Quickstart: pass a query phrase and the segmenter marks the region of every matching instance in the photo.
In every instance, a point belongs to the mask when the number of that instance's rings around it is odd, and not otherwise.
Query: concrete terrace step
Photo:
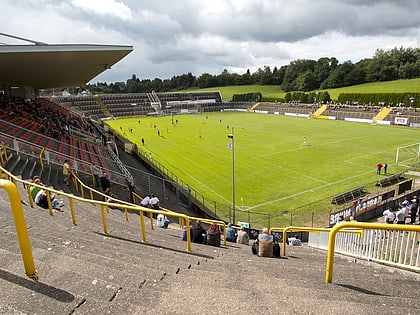
[[[227,246],[216,247],[192,243],[193,253],[186,253],[186,242],[181,241],[181,228],[174,222],[167,229],[151,228],[147,218],[145,226],[148,244],[141,243],[141,232],[138,215],[131,212],[127,223],[123,212],[111,209],[107,215],[109,236],[103,234],[100,207],[75,202],[78,225],[73,227],[67,200],[64,213],[56,213],[52,218],[45,209],[23,205],[36,267],[41,278],[38,283],[24,277],[24,271],[9,202],[4,190],[0,190],[0,290],[0,313],[24,314],[201,314],[211,312],[217,314],[252,312],[266,312],[284,314],[416,314],[420,308],[420,300],[409,292],[417,292],[420,275],[335,254],[333,284],[325,284],[326,252],[304,246],[299,247],[287,246],[287,256],[279,259],[258,257],[251,254],[251,247],[227,242]],[[19,184],[21,195],[25,192]]]

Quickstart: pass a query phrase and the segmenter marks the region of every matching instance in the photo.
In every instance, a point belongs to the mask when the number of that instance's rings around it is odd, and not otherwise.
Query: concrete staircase
[[[373,121],[377,121],[384,120],[388,114],[392,111],[392,108],[390,107],[383,107],[379,113],[374,117]]]
[[[186,243],[181,240],[181,229],[175,222],[168,229],[150,228],[150,223],[146,222],[147,243],[141,243],[141,233],[138,214],[130,213],[128,223],[122,211],[110,209],[107,218],[109,235],[103,233],[100,207],[75,201],[77,225],[73,227],[68,205],[64,207],[64,212],[50,216],[48,211],[37,207],[29,208],[22,185],[18,185],[20,192],[36,267],[40,278],[35,282],[25,277],[8,196],[4,190],[0,189],[0,289],[0,313],[11,314],[202,314],[210,312],[214,314],[223,314],[265,312],[284,314],[416,314],[420,308],[418,293],[420,275],[336,255],[334,267],[333,284],[325,284],[326,252],[306,247],[287,247],[288,256],[279,259],[261,258],[253,255],[249,246],[228,243],[220,248],[193,243],[193,253],[186,253]]]
[[[316,110],[312,115],[313,116],[318,116],[322,115],[322,114],[328,107],[328,105],[324,105],[326,104],[323,105]]]
[[[261,103],[262,102],[258,102],[252,105],[252,107],[247,111],[250,112],[254,112],[254,111]]]
[[[95,96],[95,99],[101,110],[105,116],[106,117],[111,117],[112,115],[107,107],[100,96]]]

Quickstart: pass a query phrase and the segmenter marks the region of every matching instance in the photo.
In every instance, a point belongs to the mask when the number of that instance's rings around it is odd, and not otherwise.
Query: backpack
[[[280,252],[280,247],[279,243],[274,243],[273,246],[273,257],[277,258],[281,257]]]
[[[256,255],[258,254],[259,247],[258,246],[258,242],[256,241],[255,240],[251,248],[253,254]]]

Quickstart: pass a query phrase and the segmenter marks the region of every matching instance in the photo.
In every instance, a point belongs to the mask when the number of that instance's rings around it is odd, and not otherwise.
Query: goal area
[[[420,143],[416,143],[410,145],[399,147],[397,148],[396,157],[396,164],[398,165],[405,166],[411,168],[418,168],[420,165],[419,166],[420,150]]]

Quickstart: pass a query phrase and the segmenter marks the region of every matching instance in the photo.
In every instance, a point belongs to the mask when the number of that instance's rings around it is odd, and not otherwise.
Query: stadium
[[[95,314],[123,312],[129,314],[165,313],[165,307],[154,302],[168,300],[175,313],[190,311],[204,313],[209,303],[232,304],[232,299],[222,299],[231,291],[239,301],[233,309],[258,311],[264,303],[273,311],[279,311],[278,294],[270,293],[267,297],[257,280],[275,278],[268,286],[272,292],[280,289],[279,281],[287,282],[282,289],[288,291],[297,289],[308,294],[308,299],[295,305],[284,297],[279,297],[287,313],[298,312],[302,307],[310,313],[307,302],[313,302],[318,313],[324,308],[344,312],[349,310],[337,304],[337,300],[352,304],[356,313],[367,309],[373,314],[380,309],[386,315],[402,310],[409,313],[420,306],[417,298],[401,309],[400,296],[417,285],[420,265],[419,228],[417,224],[391,228],[387,225],[375,223],[387,208],[396,208],[405,200],[411,200],[419,194],[419,142],[420,112],[414,108],[359,105],[241,102],[223,101],[220,92],[194,92],[91,95],[40,95],[40,90],[84,85],[97,75],[110,69],[134,49],[130,46],[94,45],[50,45],[33,41],[32,45],[0,46],[1,133],[2,193],[3,222],[1,286],[14,288],[1,299],[1,310],[7,313],[66,313]],[[329,291],[319,287],[319,275],[312,272],[325,264],[325,250],[328,246],[327,283],[332,279],[331,237],[341,218],[353,229],[366,229],[358,236],[350,232],[337,233],[336,253],[411,271],[396,275],[404,280],[390,297],[374,280],[365,282],[378,266],[349,265],[346,258],[337,258],[337,282],[343,284]],[[226,226],[231,222],[238,230],[242,225],[252,235],[267,226],[283,247],[283,259],[270,261],[270,267],[278,264],[271,276],[266,274],[267,262],[261,258],[254,260],[249,247],[226,242]],[[180,237],[182,226],[198,220],[219,225],[224,235],[223,245],[215,250],[208,245],[183,242]],[[31,199],[29,191],[35,177],[48,187],[47,192],[64,202],[66,210],[53,209],[51,197],[44,212]],[[154,210],[140,206],[142,199],[151,194],[160,197],[160,208]],[[159,229],[154,226],[154,218],[161,212],[171,218],[170,229]],[[285,242],[292,232],[309,245],[295,248]],[[102,177],[109,178],[112,195],[96,179],[94,169],[97,165]],[[219,289],[205,296],[200,291],[209,281],[217,283]],[[63,164],[68,164],[71,172],[69,186],[63,179]],[[23,207],[27,224],[18,220],[15,208]],[[392,301],[387,308],[378,308],[384,296]],[[36,265],[35,269],[26,231],[28,227]],[[387,164],[388,169],[377,174],[378,162]],[[251,284],[245,292],[233,289],[244,283]],[[21,277],[23,258],[26,275],[34,281]],[[265,302],[253,303],[249,299],[254,295]],[[321,264],[307,269],[308,261]],[[19,191],[17,199],[11,192],[14,188]],[[348,273],[361,275],[349,280]],[[304,278],[292,278],[300,272]],[[387,274],[387,281],[396,280]]]

